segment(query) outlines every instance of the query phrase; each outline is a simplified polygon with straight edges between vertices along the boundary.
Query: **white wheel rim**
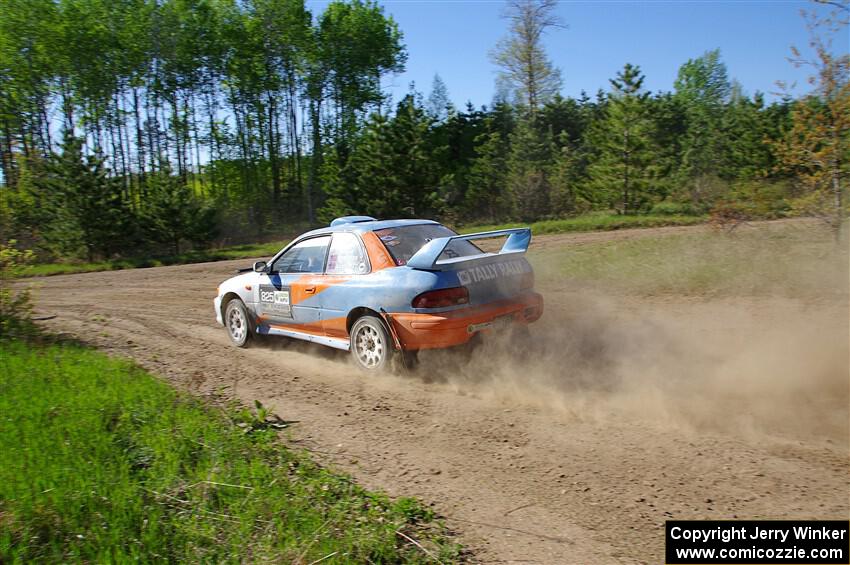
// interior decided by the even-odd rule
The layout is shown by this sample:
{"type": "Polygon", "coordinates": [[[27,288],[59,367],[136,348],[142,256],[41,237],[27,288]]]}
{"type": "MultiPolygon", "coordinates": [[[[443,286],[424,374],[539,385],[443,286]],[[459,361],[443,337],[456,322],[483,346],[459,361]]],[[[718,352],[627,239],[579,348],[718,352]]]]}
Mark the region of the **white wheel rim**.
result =
{"type": "Polygon", "coordinates": [[[240,343],[244,338],[246,331],[246,326],[247,326],[245,318],[240,308],[233,308],[228,311],[227,321],[228,323],[228,329],[233,340],[240,343]]]}
{"type": "Polygon", "coordinates": [[[363,325],[356,333],[354,341],[355,353],[359,362],[365,367],[371,369],[379,365],[383,360],[386,350],[386,345],[382,335],[373,327],[369,325],[363,325]]]}

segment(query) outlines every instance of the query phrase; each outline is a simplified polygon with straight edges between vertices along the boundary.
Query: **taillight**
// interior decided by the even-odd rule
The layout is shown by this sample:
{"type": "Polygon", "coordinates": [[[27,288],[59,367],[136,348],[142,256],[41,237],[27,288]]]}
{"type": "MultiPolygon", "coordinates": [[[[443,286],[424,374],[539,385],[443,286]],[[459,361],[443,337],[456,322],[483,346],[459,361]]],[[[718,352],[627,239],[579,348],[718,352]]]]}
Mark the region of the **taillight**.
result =
{"type": "Polygon", "coordinates": [[[535,280],[533,270],[525,273],[521,276],[520,283],[520,289],[522,290],[533,289],[535,280]]]}
{"type": "Polygon", "coordinates": [[[455,287],[451,288],[425,292],[415,297],[412,302],[413,308],[439,308],[457,305],[467,304],[469,301],[469,294],[466,287],[455,287]]]}

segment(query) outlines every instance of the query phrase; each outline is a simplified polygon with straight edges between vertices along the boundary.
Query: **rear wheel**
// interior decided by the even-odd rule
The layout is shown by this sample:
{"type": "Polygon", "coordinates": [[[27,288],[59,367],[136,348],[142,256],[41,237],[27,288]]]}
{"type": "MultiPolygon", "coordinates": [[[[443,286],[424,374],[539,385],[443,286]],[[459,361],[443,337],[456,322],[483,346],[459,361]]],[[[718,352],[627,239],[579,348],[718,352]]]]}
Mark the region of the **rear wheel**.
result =
{"type": "Polygon", "coordinates": [[[359,367],[368,371],[375,371],[382,370],[388,367],[393,351],[393,347],[387,330],[381,320],[374,316],[367,315],[359,318],[352,327],[350,334],[350,347],[352,356],[359,367]]]}
{"type": "Polygon", "coordinates": [[[239,347],[246,347],[252,336],[247,309],[242,301],[238,298],[234,298],[226,305],[224,318],[226,330],[233,344],[239,347]]]}

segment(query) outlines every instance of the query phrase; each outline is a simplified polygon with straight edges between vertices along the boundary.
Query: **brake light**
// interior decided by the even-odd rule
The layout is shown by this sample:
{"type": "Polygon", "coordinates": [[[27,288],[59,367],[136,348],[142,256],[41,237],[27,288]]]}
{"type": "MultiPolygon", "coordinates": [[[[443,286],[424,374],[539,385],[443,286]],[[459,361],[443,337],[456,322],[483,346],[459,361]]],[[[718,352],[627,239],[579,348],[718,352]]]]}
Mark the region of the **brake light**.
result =
{"type": "Polygon", "coordinates": [[[413,308],[439,308],[457,305],[469,304],[469,294],[466,287],[455,287],[451,288],[425,292],[415,297],[412,302],[413,308]]]}
{"type": "Polygon", "coordinates": [[[522,290],[533,289],[535,280],[533,270],[525,273],[521,276],[520,283],[520,289],[522,290]]]}

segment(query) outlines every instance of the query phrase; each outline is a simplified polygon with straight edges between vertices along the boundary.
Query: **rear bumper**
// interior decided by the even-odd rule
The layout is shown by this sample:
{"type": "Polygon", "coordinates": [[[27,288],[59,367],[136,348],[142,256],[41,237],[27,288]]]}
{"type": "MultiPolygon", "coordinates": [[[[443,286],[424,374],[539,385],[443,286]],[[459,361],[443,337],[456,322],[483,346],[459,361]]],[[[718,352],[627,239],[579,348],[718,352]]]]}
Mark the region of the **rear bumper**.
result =
{"type": "Polygon", "coordinates": [[[543,298],[539,293],[530,292],[515,300],[498,302],[484,306],[462,309],[436,314],[412,313],[396,313],[390,316],[404,350],[411,350],[443,348],[464,344],[477,333],[490,331],[490,326],[497,318],[509,323],[526,325],[539,319],[543,311],[543,298]]]}

